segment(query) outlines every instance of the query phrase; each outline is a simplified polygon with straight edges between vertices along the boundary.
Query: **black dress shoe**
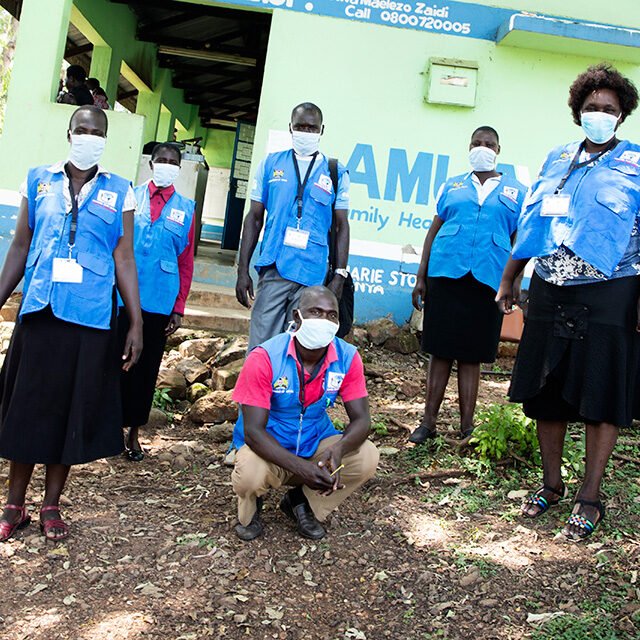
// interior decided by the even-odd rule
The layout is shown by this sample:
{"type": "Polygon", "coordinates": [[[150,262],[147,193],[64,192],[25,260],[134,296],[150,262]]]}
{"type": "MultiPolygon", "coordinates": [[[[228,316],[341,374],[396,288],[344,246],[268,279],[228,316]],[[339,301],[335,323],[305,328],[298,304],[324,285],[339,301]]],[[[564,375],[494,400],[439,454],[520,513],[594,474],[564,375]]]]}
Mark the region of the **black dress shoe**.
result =
{"type": "Polygon", "coordinates": [[[259,518],[262,507],[263,501],[261,497],[256,498],[256,511],[253,516],[251,522],[246,526],[244,526],[239,523],[235,525],[235,531],[237,535],[241,540],[248,541],[252,540],[260,536],[264,532],[259,518]]]}
{"type": "Polygon", "coordinates": [[[434,428],[430,429],[424,425],[419,425],[412,433],[409,438],[409,442],[417,444],[423,444],[429,440],[437,437],[437,430],[434,428]]]}
{"type": "Polygon", "coordinates": [[[294,506],[291,501],[288,491],[283,497],[280,503],[280,509],[290,518],[296,523],[298,533],[302,536],[309,539],[316,540],[323,538],[326,534],[325,529],[317,519],[309,505],[306,501],[300,504],[294,506]]]}

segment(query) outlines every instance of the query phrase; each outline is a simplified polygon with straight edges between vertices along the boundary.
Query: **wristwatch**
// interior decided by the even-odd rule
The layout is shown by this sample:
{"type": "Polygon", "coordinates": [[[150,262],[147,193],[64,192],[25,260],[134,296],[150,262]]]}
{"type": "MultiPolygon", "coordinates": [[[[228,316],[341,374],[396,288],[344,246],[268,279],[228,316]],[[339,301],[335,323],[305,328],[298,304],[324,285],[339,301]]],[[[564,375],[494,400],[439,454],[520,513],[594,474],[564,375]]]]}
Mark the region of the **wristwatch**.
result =
{"type": "Polygon", "coordinates": [[[347,269],[338,268],[334,270],[334,274],[340,275],[341,276],[346,279],[348,277],[349,273],[347,269]]]}

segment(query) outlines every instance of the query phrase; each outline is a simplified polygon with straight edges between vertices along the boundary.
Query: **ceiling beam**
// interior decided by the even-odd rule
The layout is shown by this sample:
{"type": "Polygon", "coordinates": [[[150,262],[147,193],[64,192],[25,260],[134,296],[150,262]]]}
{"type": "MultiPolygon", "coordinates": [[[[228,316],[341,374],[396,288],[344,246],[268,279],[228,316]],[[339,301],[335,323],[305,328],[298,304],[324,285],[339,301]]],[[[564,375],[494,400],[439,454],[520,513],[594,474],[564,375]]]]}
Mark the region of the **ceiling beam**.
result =
{"type": "Polygon", "coordinates": [[[182,11],[174,15],[150,22],[145,22],[139,23],[136,32],[136,38],[140,40],[147,40],[151,38],[153,42],[153,36],[158,34],[159,31],[167,27],[174,27],[180,24],[193,20],[198,19],[199,16],[195,15],[190,11],[182,11]]]}
{"type": "Polygon", "coordinates": [[[69,40],[65,49],[64,57],[68,58],[83,54],[93,50],[93,44],[89,43],[82,45],[76,45],[69,40]]]}
{"type": "Polygon", "coordinates": [[[247,57],[234,54],[230,54],[217,51],[210,51],[160,45],[158,48],[158,54],[169,56],[179,57],[231,64],[256,67],[257,62],[256,58],[247,57]]]}

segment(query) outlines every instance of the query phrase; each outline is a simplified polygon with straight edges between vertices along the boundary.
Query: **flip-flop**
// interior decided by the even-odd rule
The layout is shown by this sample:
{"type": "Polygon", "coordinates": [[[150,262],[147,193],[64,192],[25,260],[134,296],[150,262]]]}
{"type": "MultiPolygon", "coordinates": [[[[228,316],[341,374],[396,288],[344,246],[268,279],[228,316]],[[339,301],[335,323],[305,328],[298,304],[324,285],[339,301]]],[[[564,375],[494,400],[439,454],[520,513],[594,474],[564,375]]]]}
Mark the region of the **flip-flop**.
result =
{"type": "Polygon", "coordinates": [[[5,505],[5,509],[13,509],[21,512],[21,518],[17,523],[13,524],[6,522],[0,522],[0,542],[8,541],[16,531],[25,527],[31,522],[31,516],[26,514],[26,505],[19,506],[11,504],[5,505]]]}
{"type": "MultiPolygon", "coordinates": [[[[70,532],[67,524],[60,519],[50,519],[40,523],[41,532],[43,533],[46,539],[57,542],[62,540],[68,537],[70,532]],[[50,531],[55,528],[64,530],[64,534],[57,536],[49,535],[50,531]]],[[[40,514],[47,511],[59,510],[59,506],[47,506],[40,509],[40,514]]]]}
{"type": "Polygon", "coordinates": [[[562,532],[570,541],[580,541],[589,537],[595,530],[598,525],[603,519],[605,515],[605,508],[601,501],[589,501],[577,499],[574,504],[582,506],[592,506],[598,509],[599,516],[595,523],[592,522],[578,513],[570,515],[566,521],[562,532]],[[578,527],[580,531],[579,534],[565,533],[565,529],[572,525],[578,527]]]}
{"type": "Polygon", "coordinates": [[[523,516],[530,518],[536,518],[546,512],[549,508],[558,504],[561,500],[566,498],[568,494],[567,487],[563,481],[560,491],[546,484],[542,486],[524,500],[522,507],[529,505],[534,505],[540,509],[536,514],[529,514],[523,511],[523,516]],[[539,492],[546,491],[558,496],[558,499],[554,500],[548,500],[539,494],[539,492]]]}

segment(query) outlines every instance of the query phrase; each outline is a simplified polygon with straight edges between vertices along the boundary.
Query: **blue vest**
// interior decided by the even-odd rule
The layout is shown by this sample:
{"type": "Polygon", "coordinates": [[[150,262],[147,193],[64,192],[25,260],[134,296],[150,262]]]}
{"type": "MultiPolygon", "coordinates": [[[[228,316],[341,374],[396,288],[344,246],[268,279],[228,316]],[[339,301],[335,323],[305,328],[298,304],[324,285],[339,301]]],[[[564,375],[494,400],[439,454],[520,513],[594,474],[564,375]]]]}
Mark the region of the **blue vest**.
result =
{"type": "Polygon", "coordinates": [[[151,223],[149,182],[135,188],[137,206],[134,218],[134,251],[138,274],[141,306],[146,312],[168,315],[172,313],[180,288],[180,281],[178,269],[178,258],[188,245],[190,228],[192,223],[195,207],[195,202],[175,192],[163,208],[161,215],[155,222],[151,223]]]}
{"type": "Polygon", "coordinates": [[[570,195],[569,216],[540,216],[544,195],[553,194],[565,175],[580,144],[576,142],[556,148],[548,156],[526,202],[525,208],[518,223],[518,234],[512,256],[517,259],[552,255],[562,244],[605,275],[610,276],[622,258],[628,245],[636,216],[640,208],[640,146],[626,141],[622,141],[597,164],[574,170],[561,193],[570,195]]]}
{"type": "MultiPolygon", "coordinates": [[[[338,338],[333,340],[338,359],[330,364],[324,374],[323,387],[325,391],[318,401],[308,406],[301,419],[302,404],[299,397],[300,389],[298,366],[292,355],[286,355],[292,335],[283,332],[260,345],[267,353],[271,362],[273,374],[271,404],[266,429],[284,448],[301,457],[307,458],[314,454],[321,440],[340,433],[333,426],[326,409],[334,404],[344,378],[350,367],[356,351],[355,347],[338,338]]],[[[233,444],[238,450],[244,443],[243,418],[241,414],[235,426],[233,444]]]]}
{"type": "MultiPolygon", "coordinates": [[[[328,270],[328,235],[332,222],[332,206],[336,197],[330,177],[327,158],[320,154],[316,158],[303,195],[303,205],[300,229],[309,232],[307,247],[302,249],[284,245],[286,227],[297,228],[297,181],[292,150],[269,154],[265,160],[263,203],[267,211],[264,233],[256,268],[266,267],[275,264],[280,275],[285,279],[307,286],[323,284],[328,270]]],[[[338,163],[338,181],[347,169],[338,163]]],[[[304,167],[299,178],[304,181],[304,167]]]]}
{"type": "Polygon", "coordinates": [[[115,271],[113,252],[123,232],[123,207],[130,182],[114,174],[107,176],[100,174],[93,189],[78,212],[77,234],[71,255],[83,268],[83,280],[80,284],[52,282],[53,258],[69,258],[68,245],[71,215],[67,215],[63,193],[63,172],[52,173],[47,166],[30,169],[28,176],[29,225],[33,233],[30,249],[26,262],[20,318],[25,314],[41,310],[50,305],[54,315],[61,320],[98,329],[109,329],[112,312],[115,271]]]}
{"type": "Polygon", "coordinates": [[[503,271],[511,250],[511,236],[516,228],[518,217],[526,192],[526,187],[514,179],[503,175],[499,183],[491,192],[480,207],[476,188],[470,174],[450,178],[445,184],[437,209],[444,221],[433,242],[429,260],[428,277],[446,277],[456,279],[470,272],[476,279],[497,291],[503,271]]]}

